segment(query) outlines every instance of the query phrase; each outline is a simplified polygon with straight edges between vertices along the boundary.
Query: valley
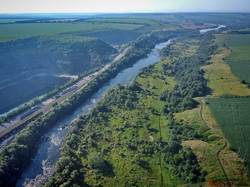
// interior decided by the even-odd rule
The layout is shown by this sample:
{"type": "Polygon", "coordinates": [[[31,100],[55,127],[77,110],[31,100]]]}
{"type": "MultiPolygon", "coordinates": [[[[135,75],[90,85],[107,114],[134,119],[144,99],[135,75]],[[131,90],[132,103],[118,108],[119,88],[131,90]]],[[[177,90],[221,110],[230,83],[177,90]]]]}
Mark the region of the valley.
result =
{"type": "Polygon", "coordinates": [[[6,29],[0,44],[0,66],[1,110],[5,112],[16,107],[17,109],[1,117],[1,131],[0,178],[0,185],[9,186],[216,186],[249,186],[249,140],[248,136],[249,126],[248,114],[250,93],[248,71],[249,27],[248,14],[223,14],[209,13],[198,14],[134,14],[97,16],[92,18],[56,19],[41,19],[3,20],[0,24],[2,30],[6,29]],[[21,32],[16,36],[6,31],[12,27],[20,28],[24,25],[38,29],[31,32],[21,32]],[[18,107],[25,102],[31,103],[18,107]],[[47,27],[47,31],[39,29],[47,27]],[[33,97],[45,94],[39,98],[33,97]]]}

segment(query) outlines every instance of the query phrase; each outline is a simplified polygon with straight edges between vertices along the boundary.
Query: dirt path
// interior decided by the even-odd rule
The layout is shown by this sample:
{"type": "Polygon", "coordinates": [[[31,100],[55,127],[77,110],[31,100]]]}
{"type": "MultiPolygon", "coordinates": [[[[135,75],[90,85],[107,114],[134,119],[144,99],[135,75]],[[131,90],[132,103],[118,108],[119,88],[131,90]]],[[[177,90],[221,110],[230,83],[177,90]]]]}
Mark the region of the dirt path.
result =
{"type": "MultiPolygon", "coordinates": [[[[222,159],[220,155],[221,155],[222,151],[226,150],[226,149],[228,145],[228,144],[227,140],[223,137],[223,141],[224,143],[223,147],[222,147],[217,151],[216,156],[220,166],[226,179],[228,184],[227,186],[231,186],[229,182],[229,178],[222,163],[222,159]]],[[[204,105],[205,99],[201,99],[203,100],[199,100],[201,108],[200,106],[200,112],[199,112],[201,120],[202,120],[202,122],[206,124],[209,128],[213,130],[217,131],[219,130],[213,127],[208,123],[205,120],[203,116],[204,109],[204,105]]]]}

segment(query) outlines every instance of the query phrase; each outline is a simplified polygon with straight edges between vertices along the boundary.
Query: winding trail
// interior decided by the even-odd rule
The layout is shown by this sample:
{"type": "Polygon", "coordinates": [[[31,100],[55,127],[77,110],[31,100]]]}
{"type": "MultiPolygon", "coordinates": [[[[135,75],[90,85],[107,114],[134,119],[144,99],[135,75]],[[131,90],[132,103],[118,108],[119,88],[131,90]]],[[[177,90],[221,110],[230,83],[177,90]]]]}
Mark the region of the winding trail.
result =
{"type": "MultiPolygon", "coordinates": [[[[228,144],[227,140],[223,137],[223,141],[224,143],[223,147],[222,147],[217,151],[216,156],[220,166],[227,181],[227,186],[231,187],[229,180],[229,178],[222,163],[222,159],[220,155],[221,155],[222,151],[223,151],[227,148],[228,144]]],[[[199,100],[200,106],[201,106],[200,109],[199,114],[202,121],[204,123],[211,129],[217,131],[219,130],[213,127],[208,123],[205,120],[203,116],[204,107],[204,103],[205,99],[201,99],[203,100],[199,100]]]]}

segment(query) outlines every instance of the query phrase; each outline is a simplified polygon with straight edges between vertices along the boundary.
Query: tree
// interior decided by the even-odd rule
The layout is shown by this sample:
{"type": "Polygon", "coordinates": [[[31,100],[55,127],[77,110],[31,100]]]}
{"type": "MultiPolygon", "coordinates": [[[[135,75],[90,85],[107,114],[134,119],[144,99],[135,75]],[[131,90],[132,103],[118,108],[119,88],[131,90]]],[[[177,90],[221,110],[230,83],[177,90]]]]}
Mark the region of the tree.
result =
{"type": "Polygon", "coordinates": [[[88,157],[89,165],[90,165],[92,169],[96,169],[100,171],[101,172],[105,170],[106,164],[106,163],[103,157],[100,153],[95,152],[91,154],[88,157]]]}

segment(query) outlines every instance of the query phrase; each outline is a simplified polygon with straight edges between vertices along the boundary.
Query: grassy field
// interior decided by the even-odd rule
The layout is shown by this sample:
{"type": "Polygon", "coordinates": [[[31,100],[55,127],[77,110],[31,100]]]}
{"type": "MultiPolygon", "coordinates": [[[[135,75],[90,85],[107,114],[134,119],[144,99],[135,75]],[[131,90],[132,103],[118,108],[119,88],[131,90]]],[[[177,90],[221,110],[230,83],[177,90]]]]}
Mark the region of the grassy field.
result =
{"type": "Polygon", "coordinates": [[[228,62],[232,71],[239,79],[244,80],[248,82],[250,82],[250,73],[249,75],[250,67],[250,52],[249,54],[250,48],[250,34],[222,34],[219,40],[218,40],[220,44],[226,45],[231,50],[231,54],[225,58],[225,61],[228,62]]]}
{"type": "MultiPolygon", "coordinates": [[[[225,47],[219,47],[216,54],[212,56],[211,60],[211,64],[203,67],[202,68],[206,71],[205,78],[209,80],[208,85],[212,90],[212,93],[213,97],[217,97],[222,95],[225,94],[230,94],[234,95],[245,96],[250,95],[250,89],[248,89],[246,85],[240,83],[240,79],[233,74],[231,69],[229,65],[223,60],[230,54],[230,50],[225,47]]],[[[219,36],[216,37],[220,40],[219,36]]]]}
{"type": "MultiPolygon", "coordinates": [[[[152,154],[151,156],[142,154],[140,153],[145,147],[145,145],[152,145],[156,146],[160,139],[167,142],[169,139],[168,119],[162,115],[159,115],[164,107],[165,102],[158,99],[158,94],[160,94],[163,89],[170,89],[175,85],[175,81],[171,78],[163,75],[162,70],[162,62],[156,65],[153,72],[145,77],[139,76],[135,81],[151,93],[150,95],[140,94],[138,96],[139,100],[138,105],[135,109],[129,110],[124,107],[120,107],[115,105],[111,105],[108,119],[106,124],[103,124],[101,128],[97,126],[90,130],[96,134],[102,134],[106,141],[99,141],[95,139],[96,148],[101,146],[103,153],[109,152],[106,158],[113,167],[113,170],[116,176],[103,176],[96,172],[87,168],[84,168],[84,172],[86,173],[85,180],[89,185],[94,186],[102,185],[107,186],[176,186],[182,183],[175,175],[170,172],[170,166],[163,162],[161,162],[161,154],[160,152],[152,154]],[[127,146],[130,144],[136,145],[136,150],[132,150],[127,146]],[[143,165],[138,164],[136,160],[140,159],[143,165]],[[155,77],[158,75],[164,76],[165,80],[159,77],[155,77]],[[151,113],[153,108],[157,113],[151,113]]],[[[83,165],[89,164],[85,156],[81,158],[83,165]]],[[[92,148],[86,149],[85,150],[90,153],[96,151],[92,148]]],[[[87,131],[89,127],[84,128],[85,135],[87,131]]],[[[86,141],[86,136],[85,138],[80,141],[86,141]]]]}
{"type": "Polygon", "coordinates": [[[249,163],[250,163],[250,139],[249,135],[250,129],[249,115],[250,111],[250,98],[214,98],[209,100],[209,105],[213,113],[225,136],[232,146],[238,153],[239,155],[249,163]]]}
{"type": "Polygon", "coordinates": [[[250,91],[245,84],[241,84],[241,79],[247,80],[249,76],[248,73],[247,68],[250,57],[248,53],[250,43],[249,36],[236,34],[217,34],[215,41],[219,46],[215,55],[212,56],[210,65],[203,67],[206,72],[205,77],[209,80],[208,85],[213,91],[212,96],[208,100],[208,105],[209,107],[208,112],[210,109],[215,120],[216,118],[217,130],[223,132],[223,136],[220,132],[220,137],[224,136],[229,143],[225,149],[221,151],[221,162],[226,172],[230,174],[229,176],[238,176],[245,169],[236,163],[243,162],[242,158],[249,163],[249,146],[250,148],[248,133],[250,129],[249,118],[250,98],[217,98],[221,96],[228,94],[242,96],[250,96],[250,91]],[[237,153],[231,151],[230,151],[232,147],[237,153]],[[240,159],[237,154],[241,157],[240,159]]]}
{"type": "Polygon", "coordinates": [[[248,15],[244,14],[240,14],[228,13],[224,14],[218,13],[204,13],[200,14],[199,13],[195,14],[187,14],[183,16],[186,20],[190,20],[199,23],[205,23],[203,22],[211,23],[215,23],[219,24],[224,23],[229,23],[233,21],[242,20],[249,20],[248,15]]]}
{"type": "Polygon", "coordinates": [[[17,21],[27,21],[31,19],[0,19],[0,23],[13,23],[17,21]]]}
{"type": "Polygon", "coordinates": [[[88,19],[87,21],[93,22],[108,23],[126,23],[131,24],[129,23],[138,24],[145,24],[153,26],[159,26],[160,24],[152,20],[144,19],[135,19],[123,18],[125,19],[117,18],[118,19],[114,18],[103,18],[101,19],[88,19]]]}
{"type": "MultiPolygon", "coordinates": [[[[109,120],[109,124],[106,124],[101,130],[104,134],[105,137],[111,140],[110,142],[98,142],[98,147],[103,147],[103,149],[112,147],[112,151],[109,155],[108,161],[114,166],[114,172],[117,177],[105,177],[103,181],[103,186],[129,186],[133,185],[144,186],[162,186],[162,184],[166,186],[176,186],[181,183],[178,178],[169,171],[169,166],[160,161],[161,156],[160,153],[154,154],[151,156],[144,156],[140,159],[144,161],[145,167],[139,167],[134,161],[138,151],[132,151],[126,147],[129,142],[150,142],[154,145],[161,137],[163,141],[168,141],[169,138],[168,121],[164,116],[160,116],[156,114],[152,114],[148,108],[153,108],[157,111],[161,111],[164,107],[165,103],[158,100],[157,94],[161,93],[161,89],[171,89],[176,82],[170,77],[165,80],[154,76],[159,75],[159,71],[161,70],[163,61],[155,66],[155,71],[150,75],[146,77],[138,77],[136,82],[153,94],[148,96],[143,95],[139,95],[139,101],[141,109],[128,110],[115,107],[111,105],[113,113],[109,120]],[[110,129],[117,129],[116,132],[110,133],[110,129]],[[145,125],[150,123],[150,129],[145,125]],[[145,120],[145,116],[148,116],[148,120],[145,120]],[[169,84],[164,84],[167,80],[169,84]],[[124,129],[122,131],[118,129],[124,129]],[[162,175],[162,181],[160,180],[162,175]]],[[[95,180],[99,176],[93,176],[93,173],[88,173],[92,171],[86,170],[87,174],[90,177],[85,178],[88,184],[95,186],[97,181],[95,180]]],[[[141,150],[144,145],[143,144],[137,144],[137,150],[141,150]]],[[[87,161],[83,159],[83,164],[87,161]]]]}
{"type": "MultiPolygon", "coordinates": [[[[174,79],[163,74],[162,65],[169,62],[170,59],[166,58],[165,60],[155,65],[152,71],[137,77],[136,82],[144,89],[152,94],[140,97],[141,110],[123,110],[120,108],[112,108],[112,111],[119,111],[109,121],[109,125],[105,125],[110,129],[119,129],[123,127],[125,123],[133,126],[136,124],[142,126],[136,129],[126,128],[120,133],[112,133],[106,134],[106,137],[111,139],[111,142],[119,142],[120,146],[112,149],[114,153],[109,156],[109,161],[114,165],[117,182],[111,178],[104,178],[104,186],[113,186],[118,184],[117,181],[122,181],[121,186],[127,180],[126,184],[131,185],[133,180],[138,181],[137,185],[142,186],[152,185],[157,186],[161,186],[159,172],[163,172],[163,184],[167,186],[182,184],[175,176],[168,171],[168,166],[163,163],[160,165],[163,170],[155,163],[159,163],[158,154],[150,158],[146,157],[140,158],[149,163],[151,170],[150,174],[139,168],[134,163],[129,161],[135,159],[128,149],[122,148],[126,141],[132,141],[134,135],[140,141],[148,141],[157,142],[161,137],[163,141],[169,141],[169,131],[168,122],[161,112],[166,103],[158,99],[160,93],[167,89],[171,89],[177,83],[174,79]],[[126,163],[124,163],[124,159],[120,158],[118,153],[126,155],[126,163]],[[153,108],[159,115],[155,115],[146,108],[153,108]],[[154,131],[148,131],[144,124],[150,124],[150,129],[154,129],[154,131]],[[141,116],[149,116],[150,121],[147,121],[141,116]],[[140,180],[139,172],[145,180],[140,180]]],[[[222,133],[216,123],[207,105],[204,98],[197,98],[196,100],[201,103],[197,108],[185,111],[181,113],[175,114],[175,119],[180,122],[183,121],[191,126],[209,139],[207,141],[195,140],[183,141],[183,145],[192,149],[196,155],[203,170],[207,172],[206,181],[205,186],[209,186],[209,181],[217,177],[232,179],[235,177],[241,177],[240,173],[244,170],[243,161],[235,153],[228,148],[224,150],[224,146],[227,145],[225,141],[222,133]],[[227,175],[224,174],[224,169],[227,175]]],[[[172,48],[174,50],[178,52],[180,57],[189,56],[195,53],[197,46],[195,45],[197,41],[182,41],[188,44],[183,51],[183,46],[179,40],[172,48]]],[[[91,185],[95,184],[97,176],[86,179],[91,185]]],[[[102,144],[103,147],[108,147],[111,145],[106,145],[102,144]]],[[[93,175],[92,173],[88,173],[87,176],[93,175]]],[[[105,132],[105,127],[101,130],[105,132]]],[[[140,144],[137,148],[140,149],[140,144]]],[[[244,181],[246,176],[244,174],[244,181]]]]}
{"type": "MultiPolygon", "coordinates": [[[[227,147],[223,150],[222,150],[225,145],[227,145],[222,132],[214,119],[215,119],[211,112],[209,107],[203,102],[205,98],[197,98],[195,99],[201,103],[197,108],[190,110],[185,111],[181,113],[176,114],[175,117],[178,121],[184,121],[189,124],[204,135],[208,137],[208,141],[194,140],[184,141],[183,145],[191,147],[197,156],[202,167],[209,174],[205,177],[207,182],[204,186],[212,186],[208,183],[212,179],[221,177],[230,179],[236,177],[241,177],[241,172],[245,173],[244,162],[237,154],[232,151],[227,147]],[[224,175],[223,169],[225,170],[226,176],[224,175]]],[[[243,178],[246,180],[246,173],[243,178]]]]}
{"type": "Polygon", "coordinates": [[[141,27],[143,25],[129,24],[107,23],[96,24],[94,23],[24,23],[22,24],[6,24],[0,25],[0,40],[1,42],[31,37],[43,35],[54,35],[59,33],[72,32],[81,32],[98,31],[112,29],[129,30],[133,30],[141,27]]]}

